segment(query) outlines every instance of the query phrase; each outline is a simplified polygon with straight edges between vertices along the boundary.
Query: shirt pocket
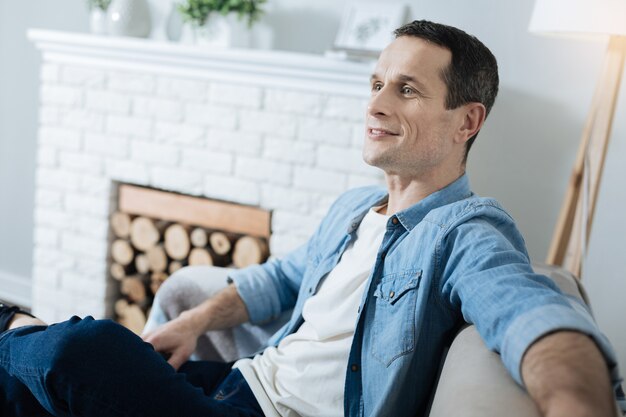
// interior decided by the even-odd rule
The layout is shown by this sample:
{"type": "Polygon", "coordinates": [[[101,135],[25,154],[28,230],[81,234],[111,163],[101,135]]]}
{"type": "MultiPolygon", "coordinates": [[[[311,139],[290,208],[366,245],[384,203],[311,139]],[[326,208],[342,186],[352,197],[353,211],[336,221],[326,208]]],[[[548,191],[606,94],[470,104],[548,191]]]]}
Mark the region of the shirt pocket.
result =
{"type": "Polygon", "coordinates": [[[416,340],[416,312],[417,294],[422,274],[421,270],[412,269],[385,275],[377,286],[374,293],[375,301],[375,315],[372,332],[373,336],[372,347],[372,356],[387,366],[388,366],[396,359],[414,350],[416,340]]]}

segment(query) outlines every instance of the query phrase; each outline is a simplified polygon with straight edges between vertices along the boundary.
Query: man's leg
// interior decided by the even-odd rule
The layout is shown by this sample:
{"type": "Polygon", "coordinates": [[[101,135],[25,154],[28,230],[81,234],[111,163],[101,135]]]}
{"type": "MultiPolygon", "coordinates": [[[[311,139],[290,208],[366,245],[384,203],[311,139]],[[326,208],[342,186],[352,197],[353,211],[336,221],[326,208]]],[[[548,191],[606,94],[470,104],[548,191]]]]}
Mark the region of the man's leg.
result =
{"type": "Polygon", "coordinates": [[[4,369],[0,368],[0,416],[7,417],[48,417],[52,416],[49,412],[44,409],[27,387],[16,378],[8,374],[4,369]]]}
{"type": "Polygon", "coordinates": [[[133,333],[111,321],[74,317],[68,321],[50,326],[30,326],[14,329],[0,334],[0,367],[11,377],[20,381],[48,413],[59,416],[80,415],[109,417],[118,416],[256,416],[260,415],[246,406],[242,408],[211,398],[205,394],[208,388],[195,387],[185,374],[175,372],[160,355],[133,333]]]}
{"type": "Polygon", "coordinates": [[[203,361],[190,361],[182,365],[178,372],[184,373],[188,382],[197,387],[203,388],[204,393],[224,404],[229,404],[243,410],[247,410],[256,415],[263,415],[262,410],[252,391],[241,373],[238,369],[231,370],[233,362],[228,363],[203,361]]]}

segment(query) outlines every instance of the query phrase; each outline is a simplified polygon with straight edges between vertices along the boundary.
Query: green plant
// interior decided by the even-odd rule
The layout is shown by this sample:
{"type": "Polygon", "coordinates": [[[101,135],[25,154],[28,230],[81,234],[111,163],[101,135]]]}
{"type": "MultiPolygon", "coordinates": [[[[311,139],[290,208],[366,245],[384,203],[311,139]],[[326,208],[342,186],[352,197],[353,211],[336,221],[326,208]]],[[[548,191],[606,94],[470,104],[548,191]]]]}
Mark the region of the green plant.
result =
{"type": "Polygon", "coordinates": [[[87,3],[90,10],[96,9],[97,8],[103,10],[101,11],[106,11],[110,4],[112,0],[87,0],[87,3]]]}
{"type": "Polygon", "coordinates": [[[249,26],[259,19],[264,11],[260,8],[268,0],[186,0],[182,3],[178,4],[177,8],[184,21],[196,26],[203,26],[211,13],[218,13],[225,16],[230,13],[236,13],[239,19],[246,19],[249,26]]]}

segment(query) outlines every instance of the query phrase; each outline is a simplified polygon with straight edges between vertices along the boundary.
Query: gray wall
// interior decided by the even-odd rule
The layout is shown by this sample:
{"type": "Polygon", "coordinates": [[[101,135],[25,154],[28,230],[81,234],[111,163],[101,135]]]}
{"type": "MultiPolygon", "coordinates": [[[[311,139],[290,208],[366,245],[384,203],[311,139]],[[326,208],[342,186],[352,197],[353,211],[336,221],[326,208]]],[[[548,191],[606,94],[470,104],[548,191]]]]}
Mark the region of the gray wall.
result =
{"type": "MultiPolygon", "coordinates": [[[[531,256],[536,260],[544,259],[558,212],[604,53],[605,43],[538,37],[527,32],[533,1],[507,2],[495,0],[412,1],[412,15],[456,25],[478,36],[491,48],[500,61],[501,91],[495,107],[470,156],[469,171],[475,191],[498,198],[514,216],[526,237],[531,256]]],[[[3,203],[0,207],[0,294],[11,277],[18,277],[23,282],[29,278],[32,241],[32,210],[37,112],[37,76],[39,56],[23,35],[28,27],[56,28],[66,30],[86,30],[86,14],[81,1],[72,0],[0,0],[0,194],[3,203]]],[[[621,163],[626,155],[626,91],[622,91],[597,210],[584,279],[594,307],[596,318],[615,346],[622,363],[626,363],[626,329],[621,319],[626,316],[624,297],[626,281],[623,276],[626,260],[622,239],[626,234],[626,223],[619,208],[626,205],[626,188],[622,185],[626,174],[626,164],[621,163]]],[[[277,45],[281,49],[320,52],[328,48],[334,37],[344,1],[330,0],[295,2],[291,0],[275,0],[271,21],[276,25],[277,45]]]]}
{"type": "Polygon", "coordinates": [[[36,133],[37,125],[38,77],[40,62],[40,55],[26,38],[26,30],[30,27],[85,31],[87,27],[85,6],[82,1],[70,0],[34,0],[20,1],[0,0],[0,213],[0,293],[8,291],[15,295],[15,301],[21,302],[29,300],[29,287],[23,283],[31,275],[31,265],[33,234],[33,209],[36,133]]]}

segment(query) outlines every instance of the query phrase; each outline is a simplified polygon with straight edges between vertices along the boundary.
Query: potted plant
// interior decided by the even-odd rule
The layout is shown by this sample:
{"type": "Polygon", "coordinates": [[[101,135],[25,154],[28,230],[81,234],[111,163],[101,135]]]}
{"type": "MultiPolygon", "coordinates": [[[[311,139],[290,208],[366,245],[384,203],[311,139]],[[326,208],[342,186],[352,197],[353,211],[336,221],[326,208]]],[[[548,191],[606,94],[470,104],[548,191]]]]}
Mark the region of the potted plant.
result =
{"type": "Polygon", "coordinates": [[[176,7],[185,23],[190,26],[196,43],[208,44],[212,46],[227,47],[248,47],[250,42],[250,27],[265,13],[261,7],[268,0],[185,0],[176,7]]]}
{"type": "Polygon", "coordinates": [[[90,12],[90,29],[92,33],[101,35],[106,33],[106,12],[112,0],[87,0],[87,4],[90,12]]]}

